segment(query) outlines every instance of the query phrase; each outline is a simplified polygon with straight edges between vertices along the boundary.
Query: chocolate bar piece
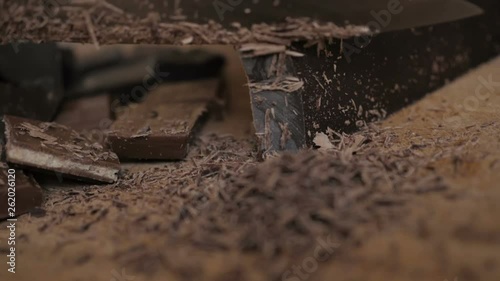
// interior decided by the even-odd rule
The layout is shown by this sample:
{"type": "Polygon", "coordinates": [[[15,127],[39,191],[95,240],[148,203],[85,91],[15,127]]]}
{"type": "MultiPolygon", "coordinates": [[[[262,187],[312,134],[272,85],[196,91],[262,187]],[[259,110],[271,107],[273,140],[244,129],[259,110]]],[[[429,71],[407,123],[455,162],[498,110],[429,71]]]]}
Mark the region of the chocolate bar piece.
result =
{"type": "Polygon", "coordinates": [[[209,104],[216,98],[219,81],[214,79],[194,81],[164,85],[151,92],[141,104],[132,104],[126,108],[126,112],[120,114],[116,122],[112,125],[108,140],[114,152],[122,159],[169,160],[175,160],[182,159],[187,155],[189,143],[193,129],[202,115],[206,111],[209,104]]]}
{"type": "Polygon", "coordinates": [[[12,218],[28,212],[36,207],[41,206],[43,197],[42,194],[42,190],[36,181],[31,176],[27,176],[23,171],[10,169],[5,163],[0,163],[0,220],[12,218]]]}
{"type": "Polygon", "coordinates": [[[22,166],[41,170],[54,172],[79,179],[84,180],[112,183],[117,180],[117,174],[121,168],[116,154],[104,148],[100,145],[92,142],[76,132],[62,125],[54,123],[48,123],[11,116],[4,116],[6,142],[6,158],[7,162],[22,166]]]}

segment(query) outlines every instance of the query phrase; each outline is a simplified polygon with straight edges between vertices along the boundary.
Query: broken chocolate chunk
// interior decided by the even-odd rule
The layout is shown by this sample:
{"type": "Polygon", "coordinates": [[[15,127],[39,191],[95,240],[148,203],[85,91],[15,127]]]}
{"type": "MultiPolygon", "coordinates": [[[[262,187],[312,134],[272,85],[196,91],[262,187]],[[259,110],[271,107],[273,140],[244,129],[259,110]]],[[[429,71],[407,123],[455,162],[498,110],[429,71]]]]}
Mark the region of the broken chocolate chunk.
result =
{"type": "Polygon", "coordinates": [[[28,212],[37,207],[41,206],[43,197],[42,194],[42,190],[36,181],[30,176],[26,175],[23,171],[10,169],[6,164],[0,162],[0,220],[13,218],[28,212]]]}
{"type": "Polygon", "coordinates": [[[110,183],[117,181],[117,175],[120,169],[120,164],[116,154],[104,148],[100,145],[92,142],[75,131],[57,123],[47,123],[33,120],[10,116],[4,116],[6,142],[6,158],[7,162],[25,167],[58,173],[82,180],[86,180],[110,183]]]}
{"type": "Polygon", "coordinates": [[[155,90],[140,104],[133,104],[126,108],[125,112],[121,114],[112,126],[108,140],[114,152],[122,159],[167,160],[178,160],[186,157],[192,132],[201,117],[211,102],[216,98],[219,80],[207,80],[176,83],[162,86],[155,90]]]}

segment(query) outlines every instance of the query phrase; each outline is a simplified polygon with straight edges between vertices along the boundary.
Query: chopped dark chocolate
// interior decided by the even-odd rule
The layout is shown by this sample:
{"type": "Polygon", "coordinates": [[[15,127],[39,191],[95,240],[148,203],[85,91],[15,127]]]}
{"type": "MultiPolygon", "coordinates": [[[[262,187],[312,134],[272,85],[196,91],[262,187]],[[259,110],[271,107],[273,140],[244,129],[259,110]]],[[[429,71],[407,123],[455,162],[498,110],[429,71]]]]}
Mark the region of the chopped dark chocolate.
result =
{"type": "Polygon", "coordinates": [[[26,213],[35,208],[41,206],[43,197],[41,188],[38,184],[32,177],[27,175],[22,170],[12,170],[4,163],[0,163],[0,220],[2,220],[16,217],[22,214],[26,213]]]}
{"type": "Polygon", "coordinates": [[[126,108],[126,112],[120,115],[112,126],[108,140],[114,152],[122,159],[169,160],[183,159],[188,154],[188,148],[193,129],[197,125],[198,121],[209,105],[216,98],[219,81],[211,78],[211,80],[194,81],[170,84],[162,86],[155,90],[140,104],[133,104],[126,108]]]}
{"type": "Polygon", "coordinates": [[[4,116],[6,141],[7,141],[5,149],[7,162],[26,167],[47,171],[51,171],[79,179],[84,180],[112,183],[117,180],[117,175],[120,169],[120,164],[116,154],[89,140],[75,131],[59,124],[42,122],[33,120],[10,116],[4,116]]]}

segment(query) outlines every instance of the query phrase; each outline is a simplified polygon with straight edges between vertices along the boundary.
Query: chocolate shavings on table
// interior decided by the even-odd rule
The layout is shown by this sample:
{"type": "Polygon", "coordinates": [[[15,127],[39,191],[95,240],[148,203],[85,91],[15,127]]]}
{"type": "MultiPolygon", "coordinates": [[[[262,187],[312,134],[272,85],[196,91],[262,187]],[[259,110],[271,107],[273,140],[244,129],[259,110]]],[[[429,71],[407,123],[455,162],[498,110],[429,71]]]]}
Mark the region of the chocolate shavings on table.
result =
{"type": "MultiPolygon", "coordinates": [[[[16,1],[5,1],[0,10],[0,24],[3,28],[3,34],[0,38],[0,42],[16,42],[20,40],[30,40],[34,41],[51,40],[82,43],[87,42],[97,44],[128,43],[148,43],[186,45],[213,44],[223,44],[240,45],[248,43],[261,43],[274,45],[280,49],[279,45],[288,46],[297,41],[307,41],[309,46],[317,45],[320,50],[323,41],[335,38],[343,39],[372,33],[368,27],[348,25],[344,27],[340,27],[330,22],[320,22],[307,18],[289,18],[283,22],[272,24],[255,24],[248,29],[237,24],[228,29],[213,21],[203,24],[181,21],[163,22],[160,17],[153,13],[145,18],[126,13],[119,9],[110,9],[107,5],[104,12],[102,1],[97,1],[93,4],[81,6],[69,4],[61,6],[53,17],[48,17],[44,14],[45,10],[43,2],[35,3],[30,1],[25,5],[16,1]],[[40,18],[45,20],[40,22],[40,18]]],[[[301,56],[293,51],[287,54],[294,56],[301,56]]]]}

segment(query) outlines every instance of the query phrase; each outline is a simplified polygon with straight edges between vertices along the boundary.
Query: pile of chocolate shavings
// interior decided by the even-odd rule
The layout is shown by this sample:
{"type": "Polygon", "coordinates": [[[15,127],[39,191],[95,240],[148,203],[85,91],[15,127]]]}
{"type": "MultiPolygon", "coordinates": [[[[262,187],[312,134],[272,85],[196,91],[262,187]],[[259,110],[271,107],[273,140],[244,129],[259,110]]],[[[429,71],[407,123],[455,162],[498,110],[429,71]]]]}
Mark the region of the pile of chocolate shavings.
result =
{"type": "Polygon", "coordinates": [[[452,156],[460,159],[476,136],[476,131],[466,131],[471,140],[458,148],[455,143],[463,138],[463,131],[444,138],[419,134],[410,128],[378,128],[373,126],[355,135],[338,134],[332,131],[326,132],[329,138],[320,142],[324,147],[320,150],[281,155],[259,164],[256,159],[255,144],[215,135],[198,138],[187,159],[179,162],[137,165],[124,165],[123,176],[113,185],[84,189],[85,194],[74,196],[73,192],[82,193],[80,189],[52,189],[46,206],[51,206],[44,231],[63,235],[67,226],[76,229],[72,239],[88,236],[88,228],[105,233],[104,239],[112,242],[112,260],[131,271],[153,275],[162,268],[184,280],[216,280],[228,273],[235,273],[239,280],[272,280],[281,278],[281,274],[308,255],[316,247],[317,239],[328,237],[340,245],[338,252],[361,245],[366,238],[393,225],[404,216],[408,201],[416,195],[440,192],[453,192],[431,168],[444,157],[452,156]],[[64,216],[71,213],[71,220],[66,220],[63,227],[53,224],[54,216],[64,216]],[[440,152],[429,155],[422,152],[436,142],[440,152]],[[88,216],[89,210],[98,210],[92,218],[88,216]],[[261,278],[250,278],[260,273],[261,278]],[[78,219],[83,219],[81,227],[78,219]]]}
{"type": "MultiPolygon", "coordinates": [[[[256,161],[255,152],[251,151],[251,146],[247,141],[237,140],[229,136],[208,135],[197,139],[185,161],[138,170],[131,167],[125,166],[122,177],[113,186],[118,189],[138,194],[142,196],[146,193],[153,191],[161,193],[154,197],[166,203],[160,205],[166,209],[161,212],[164,219],[164,226],[175,228],[183,221],[197,216],[208,202],[217,199],[218,191],[225,180],[241,173],[249,166],[255,165],[256,161]]],[[[155,210],[151,210],[151,214],[158,212],[158,205],[151,204],[155,210]]],[[[150,213],[145,210],[145,214],[150,213]]]]}
{"type": "MultiPolygon", "coordinates": [[[[183,173],[172,180],[188,189],[170,190],[170,194],[174,193],[188,196],[189,200],[179,200],[177,209],[181,211],[169,230],[170,237],[166,239],[165,251],[158,250],[162,258],[174,264],[172,270],[185,279],[206,277],[203,268],[195,272],[185,272],[189,264],[207,264],[211,257],[218,255],[239,254],[256,254],[260,261],[255,265],[268,281],[279,277],[291,263],[302,258],[316,246],[316,239],[320,237],[330,237],[341,245],[356,245],[363,242],[361,235],[376,232],[404,216],[405,204],[412,196],[436,192],[447,192],[449,188],[445,182],[428,167],[439,158],[428,157],[414,151],[420,150],[418,146],[406,147],[394,146],[394,129],[381,129],[374,126],[364,131],[353,135],[330,133],[331,146],[327,149],[280,155],[258,164],[239,166],[238,173],[227,173],[219,164],[210,170],[211,164],[204,166],[197,162],[197,171],[221,177],[209,189],[192,181],[192,173],[183,173]],[[183,258],[185,252],[198,253],[183,258]],[[207,193],[200,197],[200,188],[207,193]]],[[[138,260],[124,258],[127,265],[133,267],[138,260]]],[[[228,264],[227,270],[242,271],[241,264],[231,269],[228,264]]],[[[215,150],[210,153],[216,155],[220,152],[215,150]]],[[[229,162],[223,162],[226,167],[230,166],[229,162]]]]}
{"type": "Polygon", "coordinates": [[[301,41],[308,41],[310,46],[317,44],[321,45],[324,40],[348,38],[370,33],[367,27],[349,25],[341,28],[333,23],[322,23],[306,18],[289,18],[285,22],[272,24],[256,24],[249,28],[243,27],[236,23],[229,29],[213,21],[203,24],[182,21],[164,22],[158,17],[141,18],[116,9],[111,9],[109,5],[102,6],[102,1],[97,1],[88,5],[62,5],[53,16],[47,16],[43,1],[28,0],[26,5],[15,1],[0,1],[0,25],[1,29],[0,42],[16,42],[21,40],[42,41],[92,42],[96,45],[118,43],[146,43],[182,45],[191,44],[195,45],[204,44],[229,44],[238,46],[247,43],[260,43],[289,46],[292,42],[301,41]]]}

